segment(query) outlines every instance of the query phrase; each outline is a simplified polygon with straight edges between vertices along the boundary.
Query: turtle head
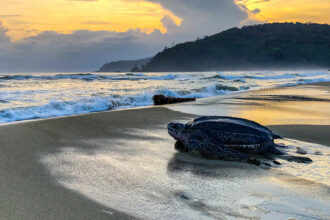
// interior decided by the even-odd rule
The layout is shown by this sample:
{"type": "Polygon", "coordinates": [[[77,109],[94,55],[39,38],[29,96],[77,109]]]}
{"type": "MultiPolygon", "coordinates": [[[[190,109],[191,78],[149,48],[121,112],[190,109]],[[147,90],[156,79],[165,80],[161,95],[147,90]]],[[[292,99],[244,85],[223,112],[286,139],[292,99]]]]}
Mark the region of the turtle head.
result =
{"type": "Polygon", "coordinates": [[[183,143],[185,142],[185,136],[186,126],[184,124],[180,123],[169,123],[167,127],[168,128],[168,132],[172,137],[178,141],[179,141],[183,143]]]}

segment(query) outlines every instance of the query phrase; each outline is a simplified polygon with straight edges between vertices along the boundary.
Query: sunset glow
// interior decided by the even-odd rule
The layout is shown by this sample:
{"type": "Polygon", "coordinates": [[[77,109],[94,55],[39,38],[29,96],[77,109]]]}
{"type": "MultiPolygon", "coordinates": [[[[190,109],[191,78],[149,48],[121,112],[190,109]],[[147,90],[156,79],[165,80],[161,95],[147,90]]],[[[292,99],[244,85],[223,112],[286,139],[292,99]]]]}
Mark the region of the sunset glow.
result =
{"type": "Polygon", "coordinates": [[[50,1],[40,0],[24,0],[18,1],[6,0],[2,0],[0,11],[0,20],[8,30],[7,34],[14,40],[18,40],[29,36],[33,36],[45,31],[54,31],[60,33],[70,33],[76,30],[84,30],[99,31],[101,30],[122,32],[131,29],[140,29],[144,32],[149,33],[156,29],[160,30],[163,33],[167,31],[161,21],[166,16],[173,20],[174,23],[179,26],[182,20],[170,11],[164,8],[159,4],[141,0],[54,0],[50,1]]]}
{"type": "Polygon", "coordinates": [[[247,11],[249,15],[249,19],[251,19],[262,22],[301,22],[324,23],[330,23],[330,0],[235,0],[235,3],[240,6],[243,11],[247,11]]]}
{"type": "MultiPolygon", "coordinates": [[[[139,29],[143,32],[150,33],[155,30],[159,30],[163,33],[168,32],[161,19],[171,20],[179,27],[183,20],[180,16],[180,14],[176,14],[162,4],[156,1],[144,0],[47,0],[23,0],[19,1],[7,0],[1,0],[0,21],[5,28],[12,41],[16,41],[31,36],[35,36],[44,31],[51,31],[68,34],[78,30],[103,31],[109,31],[124,32],[130,29],[139,29]]],[[[240,23],[251,22],[303,22],[330,23],[330,0],[233,0],[240,9],[248,14],[247,18],[240,23]]]]}

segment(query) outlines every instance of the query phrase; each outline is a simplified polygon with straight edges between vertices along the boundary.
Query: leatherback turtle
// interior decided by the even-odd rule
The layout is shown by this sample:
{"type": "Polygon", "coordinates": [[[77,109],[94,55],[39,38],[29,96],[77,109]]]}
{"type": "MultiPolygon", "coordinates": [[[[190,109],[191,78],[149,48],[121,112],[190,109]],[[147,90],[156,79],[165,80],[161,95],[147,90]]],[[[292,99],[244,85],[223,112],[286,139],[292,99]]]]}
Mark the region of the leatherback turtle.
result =
{"type": "Polygon", "coordinates": [[[252,157],[252,162],[256,162],[258,160],[252,155],[282,155],[287,154],[280,148],[284,148],[274,143],[274,139],[281,138],[280,136],[275,134],[267,128],[255,122],[246,119],[222,116],[205,116],[196,119],[186,124],[178,123],[172,123],[168,124],[168,132],[173,138],[177,140],[176,148],[181,151],[197,153],[203,157],[214,159],[236,160],[250,162],[252,157]]]}

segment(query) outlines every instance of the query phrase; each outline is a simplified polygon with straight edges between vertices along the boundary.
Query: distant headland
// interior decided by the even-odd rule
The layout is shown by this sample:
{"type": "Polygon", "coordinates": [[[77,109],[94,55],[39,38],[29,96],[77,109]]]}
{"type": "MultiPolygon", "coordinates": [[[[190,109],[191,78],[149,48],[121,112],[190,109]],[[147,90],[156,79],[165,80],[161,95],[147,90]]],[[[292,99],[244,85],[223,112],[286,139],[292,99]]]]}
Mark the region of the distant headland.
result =
{"type": "MultiPolygon", "coordinates": [[[[310,68],[330,68],[330,25],[325,24],[305,23],[268,23],[257,25],[247,26],[240,28],[232,28],[217,34],[190,42],[182,43],[176,45],[170,48],[166,48],[151,58],[135,61],[131,61],[127,66],[132,71],[152,72],[183,71],[249,70],[264,69],[310,68]]],[[[99,71],[107,72],[114,71],[113,69],[106,69],[104,65],[99,71]]]]}
{"type": "Polygon", "coordinates": [[[141,70],[142,66],[147,64],[151,59],[152,58],[143,58],[145,59],[131,60],[115,61],[107,63],[100,68],[97,72],[130,72],[128,71],[138,72],[141,70]]]}

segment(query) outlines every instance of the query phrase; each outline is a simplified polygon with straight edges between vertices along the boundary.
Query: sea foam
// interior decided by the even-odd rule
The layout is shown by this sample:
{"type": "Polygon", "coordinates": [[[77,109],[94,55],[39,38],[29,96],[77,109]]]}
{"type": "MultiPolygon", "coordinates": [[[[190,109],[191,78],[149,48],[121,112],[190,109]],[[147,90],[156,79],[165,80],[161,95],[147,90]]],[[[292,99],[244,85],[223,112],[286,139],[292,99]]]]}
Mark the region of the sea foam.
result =
{"type": "Polygon", "coordinates": [[[224,94],[228,92],[241,90],[239,88],[223,85],[219,83],[215,83],[205,87],[203,87],[192,90],[183,90],[173,91],[169,89],[162,89],[150,92],[128,96],[113,96],[86,98],[73,101],[51,101],[45,105],[37,106],[31,106],[14,108],[4,109],[0,110],[0,123],[31,119],[44,118],[82,114],[91,112],[95,112],[133,107],[147,106],[153,104],[152,97],[157,94],[162,94],[166,96],[181,98],[192,98],[190,97],[200,98],[224,94]]]}
{"type": "Polygon", "coordinates": [[[156,94],[180,98],[201,98],[226,94],[245,90],[267,88],[277,86],[281,86],[330,81],[330,75],[328,71],[272,71],[257,72],[249,71],[241,72],[209,72],[187,73],[64,73],[8,74],[4,74],[0,75],[0,123],[39,118],[44,118],[82,114],[86,113],[142,106],[153,105],[152,97],[156,94]]]}

